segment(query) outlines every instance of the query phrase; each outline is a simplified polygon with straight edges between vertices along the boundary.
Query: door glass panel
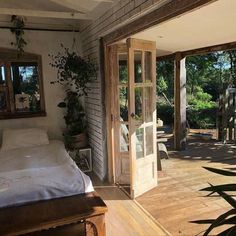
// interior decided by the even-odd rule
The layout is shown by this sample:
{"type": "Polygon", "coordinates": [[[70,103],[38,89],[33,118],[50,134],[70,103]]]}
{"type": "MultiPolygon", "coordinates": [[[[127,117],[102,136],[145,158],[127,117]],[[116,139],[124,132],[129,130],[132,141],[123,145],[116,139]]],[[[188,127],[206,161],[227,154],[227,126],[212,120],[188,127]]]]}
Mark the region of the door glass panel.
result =
{"type": "Polygon", "coordinates": [[[145,136],[146,142],[146,155],[154,154],[153,153],[153,126],[149,126],[145,128],[145,135],[146,137],[145,136]]]}
{"type": "Polygon", "coordinates": [[[152,53],[147,51],[146,50],[144,54],[144,58],[145,74],[145,82],[151,82],[152,80],[152,53]]]}
{"type": "Polygon", "coordinates": [[[144,95],[145,111],[145,122],[152,122],[153,120],[153,88],[151,87],[145,87],[144,90],[144,95]]]}
{"type": "Polygon", "coordinates": [[[129,132],[128,125],[121,123],[120,130],[120,150],[121,152],[125,152],[129,151],[129,132]]]}
{"type": "Polygon", "coordinates": [[[128,121],[128,87],[123,87],[119,88],[119,98],[120,114],[120,120],[123,121],[128,121]]]}
{"type": "Polygon", "coordinates": [[[138,120],[142,120],[143,115],[142,114],[142,98],[143,94],[142,87],[136,87],[135,90],[135,119],[138,120]]]}
{"type": "Polygon", "coordinates": [[[144,156],[143,149],[144,151],[143,144],[144,146],[143,140],[144,136],[144,132],[143,128],[137,128],[135,133],[136,137],[135,136],[136,140],[136,158],[139,159],[143,157],[144,157],[144,156]]]}
{"type": "Polygon", "coordinates": [[[6,85],[5,72],[5,68],[2,64],[0,67],[0,85],[6,85]]]}
{"type": "Polygon", "coordinates": [[[142,62],[141,64],[142,58],[142,52],[140,51],[134,51],[134,74],[135,78],[134,79],[135,83],[141,83],[142,81],[142,62]]]}
{"type": "Polygon", "coordinates": [[[127,59],[127,54],[123,53],[124,54],[120,54],[118,55],[119,65],[119,82],[123,84],[127,84],[128,82],[128,74],[127,59]]]}

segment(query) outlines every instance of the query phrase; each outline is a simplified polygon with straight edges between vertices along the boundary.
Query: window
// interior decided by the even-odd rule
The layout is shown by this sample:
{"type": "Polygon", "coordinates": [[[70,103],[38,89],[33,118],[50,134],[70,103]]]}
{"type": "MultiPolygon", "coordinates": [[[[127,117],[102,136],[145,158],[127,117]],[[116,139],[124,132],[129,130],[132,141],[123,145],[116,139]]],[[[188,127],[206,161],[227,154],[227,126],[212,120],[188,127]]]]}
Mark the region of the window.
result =
{"type": "Polygon", "coordinates": [[[42,116],[46,115],[45,110],[43,90],[43,84],[41,64],[41,57],[37,55],[26,53],[21,57],[19,58],[16,57],[16,52],[12,50],[8,50],[4,49],[2,53],[0,49],[0,119],[17,118],[27,117],[42,116]]]}

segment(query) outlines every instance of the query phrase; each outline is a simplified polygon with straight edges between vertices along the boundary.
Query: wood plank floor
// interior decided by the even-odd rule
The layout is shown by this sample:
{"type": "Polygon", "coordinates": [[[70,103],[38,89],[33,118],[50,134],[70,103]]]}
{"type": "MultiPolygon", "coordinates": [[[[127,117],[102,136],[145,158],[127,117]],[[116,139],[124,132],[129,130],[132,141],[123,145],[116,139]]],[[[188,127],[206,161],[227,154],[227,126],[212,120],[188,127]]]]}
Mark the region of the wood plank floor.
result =
{"type": "MultiPolygon", "coordinates": [[[[159,172],[159,185],[154,189],[146,193],[136,200],[174,236],[181,235],[187,236],[202,235],[202,232],[206,229],[207,225],[198,225],[190,223],[188,221],[204,219],[211,219],[215,218],[228,209],[230,209],[229,205],[222,199],[215,195],[212,197],[205,197],[206,193],[197,191],[200,189],[208,186],[208,182],[213,184],[230,183],[235,182],[235,177],[225,177],[210,172],[202,168],[202,166],[206,166],[236,170],[236,146],[224,145],[213,142],[207,142],[196,140],[192,140],[188,147],[188,150],[181,152],[174,152],[170,154],[171,158],[167,160],[162,160],[163,171],[159,172]]],[[[216,235],[214,231],[212,235],[216,235]]]]}
{"type": "Polygon", "coordinates": [[[106,224],[107,236],[165,236],[169,234],[164,230],[141,210],[136,203],[128,198],[118,187],[114,186],[104,186],[104,182],[101,187],[97,185],[96,180],[94,184],[95,185],[95,189],[98,193],[104,200],[108,207],[108,213],[106,213],[106,224]]]}

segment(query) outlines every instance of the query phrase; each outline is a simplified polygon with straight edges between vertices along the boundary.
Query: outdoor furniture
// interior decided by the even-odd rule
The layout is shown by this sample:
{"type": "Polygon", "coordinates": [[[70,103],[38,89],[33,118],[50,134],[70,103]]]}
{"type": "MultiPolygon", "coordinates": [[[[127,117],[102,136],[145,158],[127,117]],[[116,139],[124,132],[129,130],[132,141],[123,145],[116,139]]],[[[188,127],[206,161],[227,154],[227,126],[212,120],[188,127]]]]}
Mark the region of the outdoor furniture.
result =
{"type": "Polygon", "coordinates": [[[164,143],[161,143],[157,142],[157,170],[160,171],[162,170],[161,160],[162,158],[162,154],[166,155],[165,156],[165,159],[169,159],[169,157],[167,149],[164,143]]]}

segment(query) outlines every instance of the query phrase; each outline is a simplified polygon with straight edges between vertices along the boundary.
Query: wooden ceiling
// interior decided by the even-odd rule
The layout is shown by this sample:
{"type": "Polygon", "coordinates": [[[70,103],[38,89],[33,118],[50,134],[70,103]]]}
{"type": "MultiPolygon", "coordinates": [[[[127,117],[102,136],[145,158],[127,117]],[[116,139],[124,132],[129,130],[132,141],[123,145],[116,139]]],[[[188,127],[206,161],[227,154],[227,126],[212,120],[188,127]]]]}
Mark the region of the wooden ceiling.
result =
{"type": "Polygon", "coordinates": [[[152,27],[134,35],[132,37],[140,39],[147,39],[152,41],[156,41],[157,49],[157,55],[162,56],[181,51],[185,51],[227,43],[236,42],[236,31],[234,27],[234,22],[236,22],[236,0],[218,0],[214,2],[198,9],[179,16],[155,26],[152,27]]]}
{"type": "Polygon", "coordinates": [[[119,0],[20,0],[0,0],[0,26],[6,26],[9,24],[11,15],[18,15],[27,17],[27,24],[39,27],[47,24],[52,26],[59,27],[71,27],[72,24],[78,30],[80,23],[81,23],[95,19],[102,14],[119,0]]]}

